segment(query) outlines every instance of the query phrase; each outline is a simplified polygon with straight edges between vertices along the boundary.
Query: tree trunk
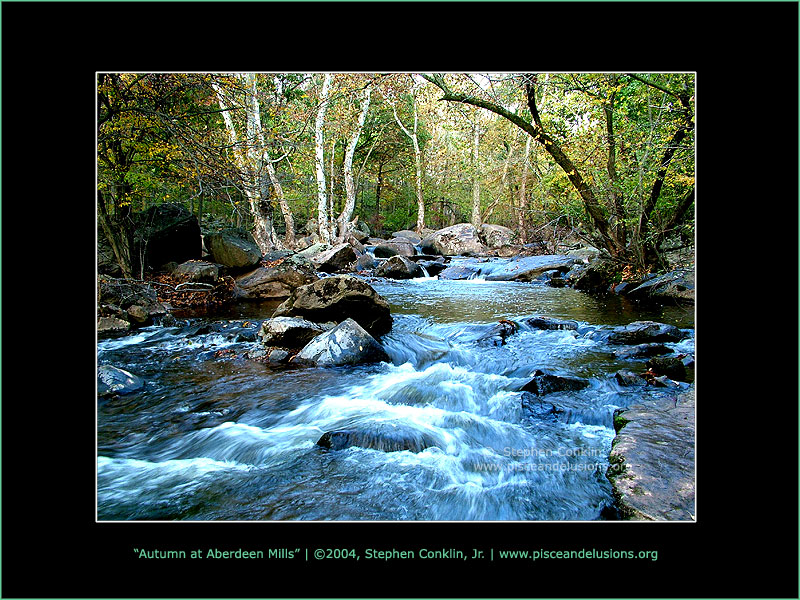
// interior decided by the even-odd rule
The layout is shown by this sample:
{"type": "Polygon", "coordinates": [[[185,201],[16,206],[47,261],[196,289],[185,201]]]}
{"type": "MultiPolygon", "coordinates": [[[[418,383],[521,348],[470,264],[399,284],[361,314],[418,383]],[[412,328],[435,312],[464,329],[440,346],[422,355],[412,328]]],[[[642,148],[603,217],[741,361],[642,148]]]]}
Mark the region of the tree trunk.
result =
{"type": "Polygon", "coordinates": [[[410,131],[404,126],[398,115],[394,103],[392,106],[393,114],[396,121],[402,130],[411,140],[414,148],[415,164],[415,177],[417,204],[417,219],[415,228],[417,233],[421,233],[424,227],[425,213],[424,198],[422,184],[422,156],[417,133],[418,131],[418,113],[415,93],[413,100],[413,112],[414,120],[413,129],[410,131]]]}
{"type": "Polygon", "coordinates": [[[324,79],[320,97],[320,104],[317,112],[315,124],[315,144],[316,172],[318,196],[318,230],[321,241],[329,244],[331,241],[324,169],[324,130],[325,116],[327,108],[329,91],[333,74],[327,73],[324,79]]]}
{"type": "Polygon", "coordinates": [[[577,167],[564,152],[558,143],[543,130],[536,105],[535,94],[535,78],[529,79],[525,84],[529,108],[533,118],[533,124],[495,103],[450,90],[440,76],[423,74],[424,78],[440,88],[444,93],[443,100],[465,103],[489,110],[507,119],[522,129],[541,145],[562,169],[579,195],[586,211],[599,236],[596,243],[615,257],[625,252],[625,248],[620,248],[611,234],[608,221],[598,200],[590,186],[586,183],[577,167]]]}
{"type": "Polygon", "coordinates": [[[246,86],[246,111],[247,141],[246,152],[251,191],[249,195],[252,216],[254,220],[253,233],[256,242],[263,254],[272,250],[276,245],[277,237],[266,205],[269,203],[269,188],[262,174],[262,165],[260,107],[257,99],[256,78],[255,73],[248,73],[243,76],[246,86]]]}
{"type": "Polygon", "coordinates": [[[276,195],[281,212],[284,219],[286,230],[284,241],[285,248],[293,249],[296,245],[296,236],[293,215],[284,194],[282,186],[278,179],[273,165],[270,161],[269,155],[265,148],[264,153],[266,169],[276,195]]]}
{"type": "Polygon", "coordinates": [[[383,180],[383,169],[384,163],[379,161],[378,170],[376,184],[375,219],[375,224],[380,226],[380,209],[381,191],[383,180]]]}
{"type": "Polygon", "coordinates": [[[345,241],[350,230],[350,221],[355,207],[356,195],[356,190],[353,175],[353,159],[358,141],[365,122],[370,103],[371,89],[371,85],[367,85],[363,92],[360,104],[360,112],[357,124],[345,153],[344,160],[343,171],[345,183],[346,195],[345,203],[341,213],[338,219],[338,233],[337,242],[341,243],[345,241]]]}
{"type": "Polygon", "coordinates": [[[112,225],[102,193],[98,189],[98,217],[105,236],[111,247],[124,278],[129,279],[133,279],[133,272],[130,255],[130,245],[126,234],[124,228],[120,231],[112,225]]]}
{"type": "Polygon", "coordinates": [[[527,243],[527,232],[525,222],[525,214],[528,209],[527,188],[527,182],[528,164],[530,153],[531,142],[532,138],[528,135],[526,142],[522,168],[519,197],[519,207],[517,213],[517,217],[520,241],[523,244],[527,243]]]}
{"type": "Polygon", "coordinates": [[[211,86],[215,91],[229,138],[235,164],[243,181],[243,190],[247,199],[253,222],[252,235],[263,254],[273,249],[276,237],[271,219],[262,208],[261,202],[264,189],[260,175],[261,154],[256,147],[257,134],[260,129],[260,113],[255,92],[255,77],[253,73],[241,77],[246,84],[245,91],[246,125],[246,145],[244,153],[239,142],[239,138],[229,112],[229,108],[222,88],[213,81],[211,86]]]}
{"type": "Polygon", "coordinates": [[[480,203],[480,187],[479,164],[479,152],[480,130],[478,123],[476,121],[473,125],[472,169],[473,173],[472,208],[471,213],[471,223],[476,229],[480,229],[482,224],[481,220],[480,203]]]}
{"type": "Polygon", "coordinates": [[[616,145],[613,116],[613,108],[615,93],[612,93],[608,101],[603,104],[606,125],[607,139],[607,171],[609,178],[609,194],[614,212],[613,230],[618,245],[623,248],[627,246],[626,223],[626,214],[619,189],[619,180],[616,169],[616,145]]]}

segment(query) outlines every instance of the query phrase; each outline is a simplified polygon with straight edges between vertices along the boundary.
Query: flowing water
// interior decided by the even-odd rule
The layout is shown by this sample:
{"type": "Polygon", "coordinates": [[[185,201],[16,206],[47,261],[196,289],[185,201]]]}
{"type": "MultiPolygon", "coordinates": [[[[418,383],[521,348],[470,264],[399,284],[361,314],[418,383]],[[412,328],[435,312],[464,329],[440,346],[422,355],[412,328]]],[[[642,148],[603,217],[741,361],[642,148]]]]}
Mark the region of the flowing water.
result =
{"type": "Polygon", "coordinates": [[[138,392],[98,402],[98,441],[97,514],[99,520],[419,520],[593,520],[613,516],[611,488],[605,476],[614,429],[613,410],[640,401],[645,394],[676,393],[668,390],[619,387],[612,374],[622,367],[643,370],[641,362],[616,359],[612,347],[590,336],[595,329],[649,318],[684,328],[691,337],[671,345],[676,351],[693,352],[693,310],[679,307],[640,308],[616,297],[600,300],[568,288],[553,288],[537,283],[421,280],[369,282],[391,305],[395,326],[382,340],[392,362],[353,367],[317,368],[269,365],[247,358],[259,345],[252,335],[275,306],[250,307],[245,321],[240,313],[210,319],[192,319],[180,327],[148,326],[128,336],[98,342],[98,364],[111,364],[139,375],[147,384],[138,392]],[[538,419],[522,407],[522,387],[535,370],[587,378],[590,386],[578,392],[557,392],[541,398],[563,409],[558,419],[538,419]],[[426,441],[420,448],[392,452],[371,448],[326,449],[316,444],[324,432],[337,430],[426,441]],[[578,330],[543,331],[526,326],[523,317],[535,315],[577,320],[578,330]],[[500,318],[517,322],[518,330],[504,340],[491,334],[500,318]]]}

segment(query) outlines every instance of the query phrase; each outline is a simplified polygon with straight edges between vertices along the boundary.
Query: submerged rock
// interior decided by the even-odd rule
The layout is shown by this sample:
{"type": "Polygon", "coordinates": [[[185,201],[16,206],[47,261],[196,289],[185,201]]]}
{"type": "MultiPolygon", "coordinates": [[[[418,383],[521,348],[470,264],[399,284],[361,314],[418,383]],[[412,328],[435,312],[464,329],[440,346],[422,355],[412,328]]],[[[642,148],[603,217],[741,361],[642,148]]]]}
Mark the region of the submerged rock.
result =
{"type": "Polygon", "coordinates": [[[317,442],[319,446],[333,450],[342,450],[353,446],[387,452],[408,451],[416,453],[436,445],[432,436],[406,426],[389,423],[385,424],[378,423],[368,429],[345,429],[325,432],[317,442]]]}
{"type": "Polygon", "coordinates": [[[103,365],[98,368],[97,395],[100,397],[105,397],[113,395],[121,395],[130,393],[138,390],[144,387],[144,381],[139,377],[125,370],[109,365],[103,365]]]}
{"type": "Polygon", "coordinates": [[[641,375],[629,370],[621,369],[614,374],[614,378],[620,385],[625,387],[636,386],[638,387],[647,385],[647,382],[641,375]]]}
{"type": "Polygon", "coordinates": [[[672,356],[668,357],[654,357],[648,360],[646,364],[652,372],[659,376],[665,376],[674,381],[687,381],[687,372],[682,358],[677,356],[672,356]]]}
{"type": "Polygon", "coordinates": [[[687,336],[677,326],[651,321],[636,321],[624,326],[615,327],[608,336],[607,340],[609,344],[626,345],[633,345],[645,343],[662,342],[676,342],[683,339],[687,336]]]}
{"type": "Polygon", "coordinates": [[[318,366],[336,366],[385,361],[391,360],[383,347],[365,330],[353,319],[348,318],[332,329],[319,335],[309,342],[295,357],[294,361],[312,363],[318,366]]]}
{"type": "Polygon", "coordinates": [[[583,389],[589,385],[589,381],[585,379],[574,377],[559,376],[546,373],[540,370],[536,370],[533,374],[533,379],[524,385],[521,390],[531,392],[539,396],[555,392],[566,391],[578,391],[583,389]]]}
{"type": "Polygon", "coordinates": [[[563,320],[542,316],[535,316],[524,321],[529,326],[533,328],[545,330],[578,330],[578,325],[577,321],[571,320],[563,320]]]}
{"type": "Polygon", "coordinates": [[[556,421],[564,414],[564,410],[549,402],[545,402],[537,395],[526,391],[522,393],[521,402],[521,406],[528,416],[541,420],[547,420],[556,421]]]}
{"type": "Polygon", "coordinates": [[[618,412],[615,421],[620,428],[612,444],[607,475],[623,518],[632,520],[689,521],[695,519],[695,470],[694,466],[695,446],[695,401],[693,388],[677,396],[647,401],[618,412]]]}
{"type": "Polygon", "coordinates": [[[672,349],[660,343],[643,343],[631,347],[618,350],[614,353],[617,358],[625,359],[647,358],[672,353],[672,349]]]}
{"type": "MultiPolygon", "coordinates": [[[[431,277],[439,275],[443,271],[448,267],[443,261],[423,260],[415,261],[419,266],[427,272],[427,275],[431,277]]],[[[423,277],[425,274],[423,272],[423,277]]]]}
{"type": "Polygon", "coordinates": [[[368,284],[355,276],[347,275],[339,275],[322,279],[309,284],[301,286],[293,290],[287,300],[276,309],[273,316],[298,316],[317,323],[322,323],[331,321],[339,323],[351,317],[373,336],[379,336],[389,332],[392,326],[392,319],[388,303],[368,284]]]}

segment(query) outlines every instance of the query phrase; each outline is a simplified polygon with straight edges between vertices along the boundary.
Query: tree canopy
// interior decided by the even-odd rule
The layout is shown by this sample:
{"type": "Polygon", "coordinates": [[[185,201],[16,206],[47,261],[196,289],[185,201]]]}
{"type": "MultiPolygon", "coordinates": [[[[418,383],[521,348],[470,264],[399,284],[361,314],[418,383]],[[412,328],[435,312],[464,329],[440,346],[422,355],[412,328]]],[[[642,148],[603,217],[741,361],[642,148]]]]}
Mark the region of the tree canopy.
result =
{"type": "Polygon", "coordinates": [[[206,231],[233,225],[250,229],[262,249],[294,248],[302,236],[316,235],[325,240],[343,240],[360,221],[377,237],[402,229],[428,230],[467,221],[505,225],[515,230],[522,241],[533,241],[554,225],[565,229],[622,262],[644,271],[662,266],[664,247],[693,241],[695,93],[693,73],[325,73],[100,73],[97,78],[98,222],[127,277],[141,269],[132,250],[132,214],[165,202],[179,202],[197,216],[206,231]]]}

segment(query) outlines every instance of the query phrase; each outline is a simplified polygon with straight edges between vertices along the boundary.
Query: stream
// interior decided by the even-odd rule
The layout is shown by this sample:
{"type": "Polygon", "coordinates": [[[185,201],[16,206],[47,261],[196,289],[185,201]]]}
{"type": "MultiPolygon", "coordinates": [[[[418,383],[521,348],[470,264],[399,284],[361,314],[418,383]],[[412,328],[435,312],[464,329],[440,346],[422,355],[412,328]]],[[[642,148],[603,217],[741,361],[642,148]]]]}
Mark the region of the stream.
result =
{"type": "Polygon", "coordinates": [[[637,306],[617,296],[599,299],[569,288],[553,288],[538,282],[445,281],[430,277],[404,281],[367,279],[390,304],[394,321],[393,330],[381,340],[392,362],[348,367],[322,368],[264,364],[246,356],[260,346],[254,334],[276,305],[236,305],[229,314],[184,320],[179,327],[148,326],[129,335],[98,341],[98,365],[110,364],[139,375],[146,383],[139,392],[97,401],[97,516],[99,520],[503,521],[508,520],[582,521],[613,518],[612,488],[605,476],[613,437],[613,411],[640,401],[644,395],[676,393],[663,388],[622,388],[612,376],[619,369],[645,370],[642,361],[618,359],[612,347],[590,335],[599,328],[648,319],[676,325],[691,334],[683,341],[667,345],[679,352],[694,352],[694,308],[675,306],[637,306]],[[564,409],[558,419],[536,418],[522,406],[522,387],[536,370],[589,379],[589,386],[579,391],[557,392],[541,398],[564,409]],[[316,445],[323,433],[336,430],[401,433],[425,440],[424,450],[389,451],[360,447],[332,450],[316,445]],[[541,330],[528,326],[523,319],[536,315],[578,321],[578,330],[541,330]],[[519,328],[502,343],[485,333],[501,319],[516,322],[519,328]]]}

